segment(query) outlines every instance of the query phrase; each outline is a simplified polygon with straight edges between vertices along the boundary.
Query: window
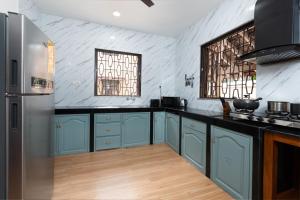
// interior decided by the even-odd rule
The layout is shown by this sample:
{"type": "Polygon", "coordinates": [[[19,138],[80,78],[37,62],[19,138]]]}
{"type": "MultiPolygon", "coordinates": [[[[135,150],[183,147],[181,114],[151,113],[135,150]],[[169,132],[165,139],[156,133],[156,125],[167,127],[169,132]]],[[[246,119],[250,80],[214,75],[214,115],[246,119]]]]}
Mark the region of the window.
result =
{"type": "Polygon", "coordinates": [[[242,98],[256,98],[256,64],[243,61],[238,59],[239,56],[250,52],[255,49],[255,30],[254,23],[250,22],[210,42],[201,46],[201,75],[200,98],[235,98],[233,97],[242,98]]]}
{"type": "Polygon", "coordinates": [[[141,64],[142,56],[141,54],[137,54],[122,52],[112,51],[108,50],[96,49],[95,52],[95,64],[96,68],[95,73],[95,96],[141,96],[141,64]]]}

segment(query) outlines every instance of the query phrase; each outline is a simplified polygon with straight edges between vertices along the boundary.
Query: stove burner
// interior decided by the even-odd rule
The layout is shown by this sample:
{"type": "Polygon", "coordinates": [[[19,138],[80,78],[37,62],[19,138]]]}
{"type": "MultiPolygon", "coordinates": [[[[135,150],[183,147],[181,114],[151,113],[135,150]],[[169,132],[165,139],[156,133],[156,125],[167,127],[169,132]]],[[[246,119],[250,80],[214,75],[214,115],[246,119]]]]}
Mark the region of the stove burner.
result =
{"type": "Polygon", "coordinates": [[[264,118],[262,116],[258,116],[257,119],[258,120],[256,121],[263,122],[264,118]]]}
{"type": "Polygon", "coordinates": [[[300,115],[290,115],[290,118],[294,120],[300,120],[300,115]]]}
{"type": "Polygon", "coordinates": [[[254,110],[242,109],[235,109],[236,113],[246,114],[250,114],[254,112],[254,110]]]}
{"type": "Polygon", "coordinates": [[[295,127],[300,128],[300,115],[291,115],[288,113],[281,113],[277,114],[271,113],[251,113],[233,112],[229,114],[231,115],[230,116],[236,119],[246,120],[247,121],[258,122],[267,124],[271,124],[283,126],[295,127]]]}
{"type": "Polygon", "coordinates": [[[264,112],[268,115],[266,116],[286,116],[290,114],[289,112],[272,112],[266,111],[264,112]]]}

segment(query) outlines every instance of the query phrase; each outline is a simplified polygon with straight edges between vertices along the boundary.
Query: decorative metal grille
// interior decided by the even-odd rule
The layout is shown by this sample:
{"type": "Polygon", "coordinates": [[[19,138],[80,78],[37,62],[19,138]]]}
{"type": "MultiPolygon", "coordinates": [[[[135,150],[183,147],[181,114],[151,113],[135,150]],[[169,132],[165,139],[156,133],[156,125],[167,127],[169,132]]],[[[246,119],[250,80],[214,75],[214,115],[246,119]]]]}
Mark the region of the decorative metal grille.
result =
{"type": "Polygon", "coordinates": [[[124,52],[112,51],[108,50],[96,49],[96,56],[95,54],[96,62],[96,70],[95,96],[140,96],[141,92],[141,63],[142,55],[124,52]]]}
{"type": "Polygon", "coordinates": [[[256,64],[242,61],[238,59],[239,56],[252,51],[255,49],[255,30],[254,23],[250,22],[206,44],[201,47],[201,77],[200,98],[217,98],[221,97],[226,98],[256,98],[256,64]]]}

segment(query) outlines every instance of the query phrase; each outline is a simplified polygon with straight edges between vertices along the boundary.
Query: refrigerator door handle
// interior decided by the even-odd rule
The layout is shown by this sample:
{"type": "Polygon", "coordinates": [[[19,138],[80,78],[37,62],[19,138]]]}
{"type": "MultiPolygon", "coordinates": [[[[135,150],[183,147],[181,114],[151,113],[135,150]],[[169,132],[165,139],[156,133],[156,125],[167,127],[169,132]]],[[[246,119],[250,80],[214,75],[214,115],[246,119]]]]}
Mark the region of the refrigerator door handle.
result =
{"type": "Polygon", "coordinates": [[[10,77],[10,85],[14,87],[16,87],[18,83],[18,61],[16,60],[11,60],[11,64],[10,77]]]}
{"type": "Polygon", "coordinates": [[[9,110],[8,115],[8,156],[8,185],[8,199],[22,199],[22,182],[23,184],[22,168],[23,164],[22,157],[23,148],[22,141],[22,97],[15,96],[13,97],[7,97],[9,110]]]}
{"type": "Polygon", "coordinates": [[[18,104],[16,103],[11,103],[11,120],[10,118],[11,122],[11,128],[13,129],[17,129],[18,127],[18,104]]]}

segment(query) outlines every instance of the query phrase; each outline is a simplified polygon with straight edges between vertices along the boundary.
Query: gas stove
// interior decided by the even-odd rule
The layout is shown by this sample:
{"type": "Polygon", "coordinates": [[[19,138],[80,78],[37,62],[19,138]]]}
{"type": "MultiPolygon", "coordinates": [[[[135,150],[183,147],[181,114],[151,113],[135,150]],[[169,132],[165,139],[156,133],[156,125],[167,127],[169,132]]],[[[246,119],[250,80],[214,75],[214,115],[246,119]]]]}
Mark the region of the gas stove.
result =
{"type": "Polygon", "coordinates": [[[272,125],[285,126],[287,127],[298,128],[300,129],[300,120],[299,116],[293,116],[288,113],[267,113],[239,112],[233,112],[229,115],[233,118],[234,118],[247,121],[256,122],[272,125]]]}

